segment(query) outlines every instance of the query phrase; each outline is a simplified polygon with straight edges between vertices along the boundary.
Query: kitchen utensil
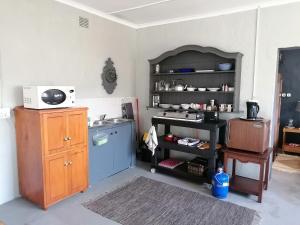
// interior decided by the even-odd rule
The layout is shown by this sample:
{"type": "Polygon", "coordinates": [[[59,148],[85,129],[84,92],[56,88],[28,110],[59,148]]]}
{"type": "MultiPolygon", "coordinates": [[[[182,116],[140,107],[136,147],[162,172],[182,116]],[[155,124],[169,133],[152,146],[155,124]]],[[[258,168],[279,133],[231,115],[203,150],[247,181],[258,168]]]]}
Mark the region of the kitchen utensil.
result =
{"type": "Polygon", "coordinates": [[[220,112],[224,112],[226,109],[226,104],[220,104],[219,109],[220,112]]]}
{"type": "Polygon", "coordinates": [[[183,91],[184,90],[184,86],[180,84],[177,84],[175,87],[175,91],[183,91]]]}
{"type": "Polygon", "coordinates": [[[166,109],[170,108],[171,106],[171,104],[159,104],[160,107],[166,109]]]}
{"type": "Polygon", "coordinates": [[[195,88],[193,87],[187,87],[187,91],[195,91],[195,88]]]}
{"type": "Polygon", "coordinates": [[[190,104],[181,104],[181,107],[186,110],[190,108],[190,104]]]}
{"type": "Polygon", "coordinates": [[[230,63],[220,63],[222,64],[218,64],[218,66],[219,70],[223,71],[227,71],[231,69],[232,68],[232,64],[230,63]]]}
{"type": "Polygon", "coordinates": [[[247,118],[250,119],[254,119],[256,118],[259,111],[259,106],[257,101],[255,100],[250,100],[246,102],[247,106],[247,118]]]}
{"type": "Polygon", "coordinates": [[[180,107],[180,105],[171,105],[172,108],[178,110],[180,107]]]}
{"type": "Polygon", "coordinates": [[[153,107],[158,107],[160,103],[160,96],[158,95],[153,95],[153,107]]]}
{"type": "Polygon", "coordinates": [[[154,90],[157,91],[159,91],[159,83],[160,82],[156,81],[154,86],[154,90]]]}
{"type": "Polygon", "coordinates": [[[195,69],[193,68],[179,68],[177,71],[181,73],[195,72],[195,69]]]}
{"type": "Polygon", "coordinates": [[[197,104],[191,103],[190,106],[192,109],[196,110],[200,109],[200,104],[197,104]]]}
{"type": "Polygon", "coordinates": [[[219,91],[221,89],[219,88],[207,88],[209,91],[214,92],[219,91]]]}
{"type": "Polygon", "coordinates": [[[232,108],[232,104],[227,104],[227,112],[232,112],[233,106],[232,108]]]}
{"type": "Polygon", "coordinates": [[[158,84],[158,90],[160,91],[164,91],[165,89],[165,81],[164,80],[160,80],[158,84]]]}
{"type": "Polygon", "coordinates": [[[206,88],[198,88],[198,91],[204,92],[205,90],[206,92],[206,88]]]}
{"type": "Polygon", "coordinates": [[[160,73],[160,65],[158,63],[155,67],[155,73],[160,73]]]}
{"type": "Polygon", "coordinates": [[[164,88],[165,91],[169,91],[170,89],[170,83],[165,83],[164,88]]]}
{"type": "Polygon", "coordinates": [[[211,112],[206,111],[205,113],[204,111],[204,118],[205,122],[218,122],[219,120],[219,112],[215,111],[211,111],[211,112]]]}

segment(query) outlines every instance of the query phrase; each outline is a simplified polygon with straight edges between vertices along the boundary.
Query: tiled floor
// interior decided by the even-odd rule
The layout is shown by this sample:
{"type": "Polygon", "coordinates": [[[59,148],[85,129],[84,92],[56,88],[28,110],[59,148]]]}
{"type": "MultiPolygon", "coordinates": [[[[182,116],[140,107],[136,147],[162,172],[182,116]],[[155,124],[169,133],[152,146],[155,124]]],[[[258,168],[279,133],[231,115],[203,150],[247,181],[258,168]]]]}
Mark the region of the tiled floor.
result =
{"type": "MultiPolygon", "coordinates": [[[[104,180],[92,187],[85,194],[78,194],[51,207],[46,211],[40,209],[25,200],[20,198],[0,206],[0,220],[2,220],[8,225],[112,225],[116,223],[107,219],[84,208],[81,204],[95,198],[120,186],[138,176],[143,176],[195,191],[210,195],[210,192],[205,185],[199,185],[169,176],[157,173],[152,175],[148,170],[148,166],[142,163],[138,163],[138,168],[129,169],[104,180]]],[[[268,191],[264,193],[262,204],[256,203],[256,196],[247,196],[230,193],[227,201],[231,202],[257,210],[262,218],[261,225],[296,225],[300,224],[300,175],[283,173],[273,170],[272,178],[268,191]]]]}

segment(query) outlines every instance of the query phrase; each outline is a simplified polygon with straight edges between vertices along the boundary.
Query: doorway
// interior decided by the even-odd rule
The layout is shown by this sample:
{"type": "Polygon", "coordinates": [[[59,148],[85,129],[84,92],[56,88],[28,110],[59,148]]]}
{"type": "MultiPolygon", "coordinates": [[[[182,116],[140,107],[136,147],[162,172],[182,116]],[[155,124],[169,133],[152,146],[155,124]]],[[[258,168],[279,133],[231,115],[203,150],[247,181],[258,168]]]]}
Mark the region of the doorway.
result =
{"type": "Polygon", "coordinates": [[[290,132],[292,130],[285,130],[289,132],[287,132],[283,132],[285,127],[288,125],[289,121],[293,122],[289,124],[292,125],[296,128],[300,128],[300,112],[296,111],[297,102],[300,101],[300,48],[290,48],[286,49],[279,49],[278,66],[278,72],[276,84],[275,101],[275,126],[274,143],[274,147],[280,152],[282,152],[282,147],[283,143],[291,144],[300,144],[300,133],[294,132],[290,132]],[[286,134],[284,139],[284,133],[286,134]]]}

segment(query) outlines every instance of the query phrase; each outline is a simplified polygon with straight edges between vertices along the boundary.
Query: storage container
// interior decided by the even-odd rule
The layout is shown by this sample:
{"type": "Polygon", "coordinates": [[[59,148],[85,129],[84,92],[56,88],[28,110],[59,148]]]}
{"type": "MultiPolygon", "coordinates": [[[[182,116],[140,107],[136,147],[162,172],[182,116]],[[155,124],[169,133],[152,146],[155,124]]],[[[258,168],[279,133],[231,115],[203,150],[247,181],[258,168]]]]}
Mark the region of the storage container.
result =
{"type": "Polygon", "coordinates": [[[227,147],[231,148],[243,150],[250,151],[258,153],[263,153],[267,149],[269,144],[270,124],[270,120],[252,121],[242,120],[238,118],[233,119],[229,120],[228,125],[228,132],[227,147]]]}

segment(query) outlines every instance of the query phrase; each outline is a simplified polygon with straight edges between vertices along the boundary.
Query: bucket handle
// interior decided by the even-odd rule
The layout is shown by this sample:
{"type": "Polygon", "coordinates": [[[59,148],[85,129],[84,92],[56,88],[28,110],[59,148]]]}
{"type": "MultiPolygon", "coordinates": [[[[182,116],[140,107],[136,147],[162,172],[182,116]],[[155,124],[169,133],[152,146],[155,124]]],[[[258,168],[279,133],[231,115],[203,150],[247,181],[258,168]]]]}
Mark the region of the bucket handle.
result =
{"type": "MultiPolygon", "coordinates": [[[[220,175],[221,173],[218,173],[216,174],[215,179],[219,185],[223,185],[223,183],[220,182],[217,177],[218,175],[220,175]]],[[[228,174],[224,173],[227,177],[229,181],[229,175],[228,174]]],[[[223,172],[222,172],[223,173],[223,172]]]]}

